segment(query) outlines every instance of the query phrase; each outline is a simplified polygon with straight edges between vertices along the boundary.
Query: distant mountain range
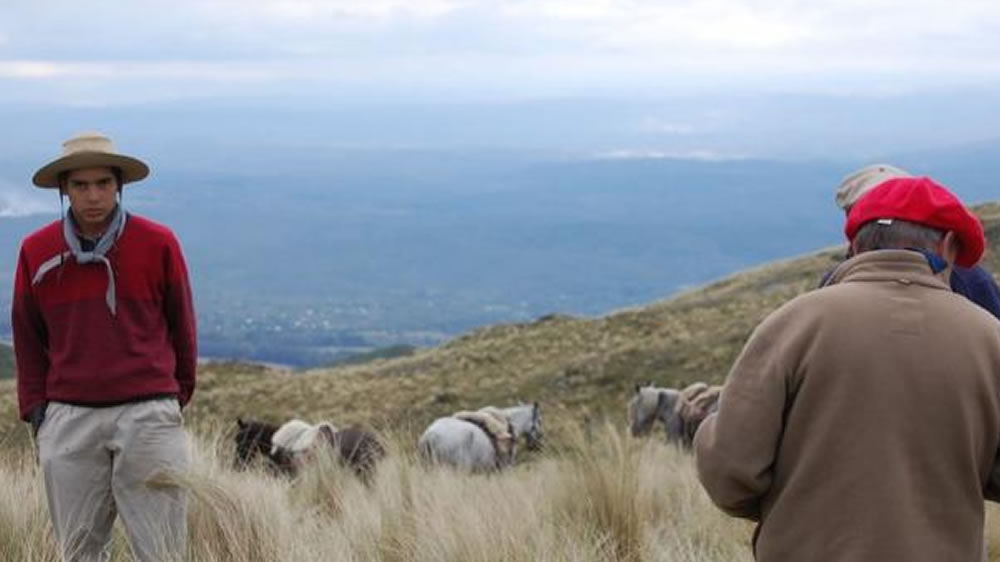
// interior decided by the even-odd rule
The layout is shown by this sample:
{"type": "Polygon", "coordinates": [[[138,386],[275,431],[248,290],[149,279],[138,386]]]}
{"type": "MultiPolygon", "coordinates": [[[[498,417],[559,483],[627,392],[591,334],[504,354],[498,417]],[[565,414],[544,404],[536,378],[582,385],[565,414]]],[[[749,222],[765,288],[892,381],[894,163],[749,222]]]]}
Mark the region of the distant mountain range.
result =
{"type": "Polygon", "coordinates": [[[8,103],[0,107],[0,121],[11,134],[0,140],[0,154],[26,163],[21,167],[25,178],[32,165],[55,153],[60,140],[72,131],[99,127],[111,133],[123,148],[154,157],[154,163],[172,168],[252,169],[259,159],[271,163],[266,149],[286,147],[307,152],[311,146],[346,147],[382,150],[403,148],[454,151],[482,148],[591,154],[618,152],[671,154],[675,156],[748,157],[760,159],[829,159],[847,162],[995,139],[1000,128],[1000,117],[995,110],[998,88],[985,88],[902,94],[874,92],[869,95],[752,94],[732,91],[721,95],[649,96],[637,99],[597,97],[468,102],[391,103],[385,100],[339,102],[326,96],[209,99],[195,97],[172,103],[96,106],[62,106],[8,103]]]}

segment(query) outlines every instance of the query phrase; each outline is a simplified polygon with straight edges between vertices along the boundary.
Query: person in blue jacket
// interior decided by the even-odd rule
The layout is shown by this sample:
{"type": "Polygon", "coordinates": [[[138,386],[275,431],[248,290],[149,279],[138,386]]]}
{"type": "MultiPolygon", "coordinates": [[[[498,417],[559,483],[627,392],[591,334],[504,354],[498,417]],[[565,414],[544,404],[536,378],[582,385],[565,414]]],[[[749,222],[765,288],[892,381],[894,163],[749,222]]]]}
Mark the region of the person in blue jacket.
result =
{"type": "MultiPolygon", "coordinates": [[[[949,279],[952,290],[964,296],[988,311],[1000,320],[1000,289],[991,274],[979,265],[970,267],[954,266],[949,279]]],[[[888,180],[901,177],[913,177],[908,171],[886,164],[874,164],[862,168],[846,176],[835,191],[835,202],[847,215],[855,203],[876,186],[888,180]]],[[[825,274],[820,284],[821,287],[826,285],[832,270],[825,274]]],[[[929,261],[933,261],[933,256],[929,256],[929,261]]],[[[931,263],[932,269],[935,263],[931,263]]]]}

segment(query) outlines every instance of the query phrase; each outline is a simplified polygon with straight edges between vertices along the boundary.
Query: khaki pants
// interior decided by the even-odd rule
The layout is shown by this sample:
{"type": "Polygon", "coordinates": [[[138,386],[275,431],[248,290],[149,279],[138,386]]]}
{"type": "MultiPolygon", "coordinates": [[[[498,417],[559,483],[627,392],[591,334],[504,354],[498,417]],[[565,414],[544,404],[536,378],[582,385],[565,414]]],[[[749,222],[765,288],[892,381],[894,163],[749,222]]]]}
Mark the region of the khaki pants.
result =
{"type": "Polygon", "coordinates": [[[147,485],[149,479],[160,474],[183,473],[188,465],[188,446],[178,403],[172,399],[158,399],[102,408],[81,407],[56,402],[50,403],[37,438],[48,503],[56,538],[63,560],[75,562],[105,561],[109,559],[111,532],[116,515],[120,514],[136,561],[148,562],[183,559],[186,538],[186,494],[181,487],[167,483],[147,485]]]}

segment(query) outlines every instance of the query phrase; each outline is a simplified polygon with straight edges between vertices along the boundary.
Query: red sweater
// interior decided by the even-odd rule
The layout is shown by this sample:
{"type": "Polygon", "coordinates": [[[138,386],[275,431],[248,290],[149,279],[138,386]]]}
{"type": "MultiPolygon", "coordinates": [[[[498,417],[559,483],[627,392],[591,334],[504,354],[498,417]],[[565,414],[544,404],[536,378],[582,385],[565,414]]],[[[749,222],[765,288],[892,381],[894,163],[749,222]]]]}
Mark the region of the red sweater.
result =
{"type": "Polygon", "coordinates": [[[48,272],[35,287],[31,282],[41,263],[68,249],[58,220],[29,235],[21,244],[12,303],[12,324],[20,416],[24,420],[40,402],[51,400],[94,406],[117,404],[154,396],[175,395],[183,406],[191,399],[195,385],[197,351],[195,322],[190,285],[180,245],[169,228],[130,213],[122,235],[106,255],[115,273],[117,314],[113,316],[104,299],[108,284],[107,268],[101,263],[78,264],[69,256],[62,265],[48,272]]]}

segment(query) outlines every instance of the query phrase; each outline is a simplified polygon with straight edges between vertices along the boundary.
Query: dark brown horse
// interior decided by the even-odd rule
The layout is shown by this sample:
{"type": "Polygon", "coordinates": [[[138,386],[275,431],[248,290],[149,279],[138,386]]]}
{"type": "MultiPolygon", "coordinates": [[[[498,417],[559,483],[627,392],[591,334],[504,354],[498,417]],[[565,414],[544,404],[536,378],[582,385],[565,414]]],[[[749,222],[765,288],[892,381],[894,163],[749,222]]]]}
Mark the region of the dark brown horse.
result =
{"type": "MultiPolygon", "coordinates": [[[[242,470],[248,467],[257,455],[261,455],[269,472],[290,477],[296,476],[301,464],[297,456],[281,447],[273,447],[272,438],[279,427],[259,421],[247,421],[237,419],[238,430],[235,437],[236,453],[234,468],[242,470]]],[[[320,425],[320,434],[336,454],[336,458],[345,466],[351,468],[356,475],[368,484],[378,462],[385,454],[384,448],[376,436],[371,432],[358,426],[351,426],[339,431],[332,430],[328,424],[320,425]]]]}
{"type": "Polygon", "coordinates": [[[350,426],[336,432],[324,431],[323,434],[338,455],[341,462],[352,469],[359,478],[368,483],[373,475],[378,462],[385,454],[385,449],[373,433],[358,426],[350,426]]]}

